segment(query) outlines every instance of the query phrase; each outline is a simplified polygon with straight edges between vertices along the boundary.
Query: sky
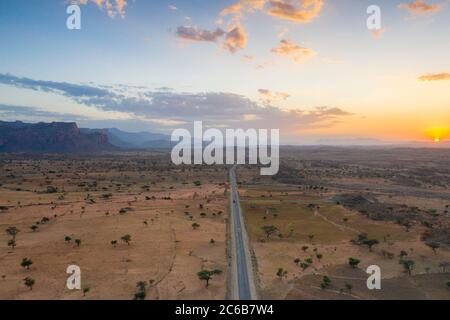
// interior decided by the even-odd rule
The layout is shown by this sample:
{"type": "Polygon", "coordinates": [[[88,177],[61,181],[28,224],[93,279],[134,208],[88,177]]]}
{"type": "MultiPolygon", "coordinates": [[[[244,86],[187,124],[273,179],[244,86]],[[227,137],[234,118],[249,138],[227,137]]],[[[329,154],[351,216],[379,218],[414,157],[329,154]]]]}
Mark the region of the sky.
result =
{"type": "Polygon", "coordinates": [[[0,121],[76,121],[81,127],[100,128],[116,127],[125,130],[169,133],[176,128],[192,128],[194,121],[204,121],[205,127],[230,128],[280,129],[281,141],[296,144],[323,142],[372,142],[429,141],[450,139],[450,1],[446,0],[177,0],[73,0],[3,0],[0,5],[0,121]],[[65,11],[70,4],[77,4],[81,10],[81,30],[69,30],[66,25],[69,14],[65,11]],[[367,26],[369,5],[380,7],[380,28],[372,31],[367,26]]]}

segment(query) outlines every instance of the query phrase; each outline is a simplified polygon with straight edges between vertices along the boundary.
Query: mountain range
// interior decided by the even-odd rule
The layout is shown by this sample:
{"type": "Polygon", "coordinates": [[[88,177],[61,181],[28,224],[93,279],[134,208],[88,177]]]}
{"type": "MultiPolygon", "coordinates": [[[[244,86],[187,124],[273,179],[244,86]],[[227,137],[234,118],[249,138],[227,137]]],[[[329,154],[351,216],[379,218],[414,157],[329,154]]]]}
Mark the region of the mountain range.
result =
{"type": "Polygon", "coordinates": [[[125,132],[115,128],[103,129],[92,129],[78,128],[76,123],[55,122],[49,123],[38,123],[32,124],[19,121],[11,122],[0,121],[0,152],[45,152],[68,153],[83,153],[113,151],[119,150],[169,148],[171,145],[170,136],[166,135],[146,132],[134,133],[125,132]]]}
{"type": "Polygon", "coordinates": [[[116,128],[108,128],[106,129],[81,129],[81,132],[88,134],[99,132],[107,135],[109,143],[113,145],[122,149],[145,149],[166,148],[170,148],[171,146],[170,136],[162,134],[146,132],[139,132],[135,133],[127,132],[120,130],[116,128]]]}

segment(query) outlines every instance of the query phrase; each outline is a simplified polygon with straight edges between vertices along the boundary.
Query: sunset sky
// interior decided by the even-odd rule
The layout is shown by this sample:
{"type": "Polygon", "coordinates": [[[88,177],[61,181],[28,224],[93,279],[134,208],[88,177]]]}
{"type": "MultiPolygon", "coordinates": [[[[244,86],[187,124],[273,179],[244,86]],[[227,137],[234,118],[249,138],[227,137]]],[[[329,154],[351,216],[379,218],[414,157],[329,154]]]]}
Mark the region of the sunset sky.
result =
{"type": "Polygon", "coordinates": [[[45,121],[75,121],[84,127],[99,128],[116,127],[130,131],[171,132],[174,128],[191,127],[194,120],[203,120],[207,126],[241,128],[280,128],[283,142],[300,144],[327,141],[350,141],[362,139],[373,139],[390,142],[450,138],[450,0],[214,0],[151,0],[78,0],[81,10],[82,30],[67,30],[66,25],[68,0],[3,0],[0,5],[0,120],[45,121]],[[373,4],[380,6],[382,29],[375,32],[366,27],[367,7],[373,4]]]}

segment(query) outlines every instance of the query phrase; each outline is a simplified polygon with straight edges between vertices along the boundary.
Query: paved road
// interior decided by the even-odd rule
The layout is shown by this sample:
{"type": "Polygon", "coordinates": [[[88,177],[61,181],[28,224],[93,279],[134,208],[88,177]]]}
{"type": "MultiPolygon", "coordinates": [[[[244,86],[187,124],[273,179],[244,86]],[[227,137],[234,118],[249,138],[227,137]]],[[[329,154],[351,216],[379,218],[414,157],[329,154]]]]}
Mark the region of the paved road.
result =
{"type": "Polygon", "coordinates": [[[244,222],[241,214],[241,210],[239,202],[239,197],[237,189],[235,166],[234,165],[230,171],[231,199],[231,220],[232,224],[231,229],[235,235],[232,237],[234,253],[233,251],[232,267],[235,273],[236,273],[233,278],[234,298],[238,300],[251,300],[256,299],[255,286],[254,286],[252,270],[252,263],[247,240],[244,222]]]}

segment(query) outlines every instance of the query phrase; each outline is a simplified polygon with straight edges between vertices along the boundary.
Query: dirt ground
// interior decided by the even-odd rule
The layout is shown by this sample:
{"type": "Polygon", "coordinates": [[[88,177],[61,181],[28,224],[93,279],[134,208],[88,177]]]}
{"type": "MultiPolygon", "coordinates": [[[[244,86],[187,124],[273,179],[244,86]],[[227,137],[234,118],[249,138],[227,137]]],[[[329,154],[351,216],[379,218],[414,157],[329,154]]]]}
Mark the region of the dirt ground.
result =
{"type": "Polygon", "coordinates": [[[450,289],[447,284],[450,280],[450,251],[445,238],[435,253],[425,242],[422,235],[427,231],[448,228],[448,210],[450,191],[445,185],[449,183],[447,162],[431,151],[421,152],[419,158],[415,159],[415,150],[388,151],[370,155],[347,149],[342,153],[337,148],[327,152],[326,148],[286,154],[280,170],[281,175],[270,179],[258,177],[257,172],[251,169],[239,169],[241,201],[257,264],[257,272],[261,297],[271,299],[450,299],[450,289]],[[350,192],[373,196],[385,207],[399,205],[419,208],[431,224],[427,225],[418,217],[408,227],[386,215],[384,220],[370,219],[367,214],[341,205],[334,200],[337,195],[350,192]],[[365,284],[369,275],[364,271],[373,264],[381,268],[382,290],[369,290],[365,284]],[[362,234],[378,243],[371,248],[352,242],[362,234]],[[422,166],[432,168],[433,175],[439,175],[440,179],[431,186],[426,173],[416,169],[422,166]],[[410,276],[400,260],[410,260],[415,263],[410,276]],[[404,175],[401,181],[395,180],[390,171],[393,167],[404,175]],[[350,257],[360,260],[357,268],[352,268],[348,263],[350,257]],[[320,288],[325,275],[332,282],[324,288],[320,288]],[[263,227],[276,227],[273,233],[267,234],[263,227]],[[423,184],[412,187],[407,185],[413,180],[423,184]],[[277,272],[281,268],[285,273],[278,277],[277,272]],[[358,189],[355,185],[365,186],[358,189]],[[403,250],[403,258],[399,257],[403,250]]]}
{"type": "Polygon", "coordinates": [[[137,282],[147,281],[146,299],[224,299],[226,295],[226,227],[228,199],[225,195],[227,170],[214,168],[176,168],[167,165],[167,159],[145,154],[139,155],[104,157],[91,159],[58,157],[49,159],[30,159],[24,156],[1,159],[0,214],[0,299],[132,299],[138,291],[137,282]],[[84,295],[82,290],[69,290],[66,286],[67,275],[66,270],[69,265],[80,266],[82,287],[90,290],[84,295]],[[223,274],[214,276],[206,289],[204,281],[200,281],[196,273],[204,269],[220,269],[223,274]],[[8,247],[7,243],[13,237],[4,231],[13,226],[20,230],[16,237],[16,248],[8,247]],[[21,266],[21,260],[28,257],[33,263],[29,270],[21,266]],[[26,277],[36,280],[32,290],[23,284],[26,277]],[[128,246],[121,238],[126,235],[132,236],[128,246]],[[53,193],[47,193],[49,185],[58,189],[53,193]],[[79,247],[75,242],[76,238],[82,241],[79,247]],[[38,228],[34,231],[30,229],[33,225],[38,228]],[[71,241],[65,241],[65,237],[70,237],[71,241]],[[193,223],[199,224],[194,230],[193,223]]]}

